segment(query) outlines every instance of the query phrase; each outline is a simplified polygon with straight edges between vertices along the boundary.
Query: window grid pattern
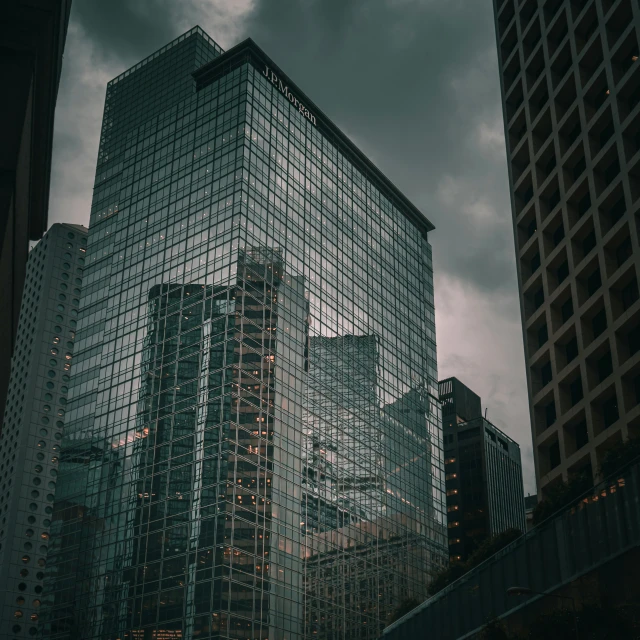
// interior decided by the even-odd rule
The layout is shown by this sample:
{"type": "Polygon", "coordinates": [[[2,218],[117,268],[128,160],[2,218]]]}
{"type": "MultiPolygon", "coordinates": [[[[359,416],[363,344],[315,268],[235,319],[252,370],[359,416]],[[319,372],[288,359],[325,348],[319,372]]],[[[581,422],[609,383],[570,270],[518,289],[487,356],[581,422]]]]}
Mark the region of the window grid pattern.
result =
{"type": "MultiPolygon", "coordinates": [[[[446,559],[441,419],[438,400],[431,246],[421,231],[255,69],[246,63],[197,92],[186,85],[180,99],[138,123],[135,104],[117,112],[128,83],[136,84],[138,70],[117,84],[119,94],[108,95],[105,111],[115,115],[103,135],[91,219],[87,267],[60,475],[63,493],[55,506],[45,633],[55,638],[81,637],[378,638],[390,612],[406,597],[425,598],[430,573],[446,559]]],[[[186,38],[156,59],[158,83],[179,85],[199,50],[186,38]]]]}
{"type": "Polygon", "coordinates": [[[630,0],[592,0],[588,2],[511,0],[494,2],[512,202],[536,470],[539,489],[577,473],[596,474],[608,449],[619,440],[640,435],[640,313],[638,290],[639,246],[638,219],[640,152],[638,113],[640,98],[640,70],[638,42],[640,7],[630,0]]]}

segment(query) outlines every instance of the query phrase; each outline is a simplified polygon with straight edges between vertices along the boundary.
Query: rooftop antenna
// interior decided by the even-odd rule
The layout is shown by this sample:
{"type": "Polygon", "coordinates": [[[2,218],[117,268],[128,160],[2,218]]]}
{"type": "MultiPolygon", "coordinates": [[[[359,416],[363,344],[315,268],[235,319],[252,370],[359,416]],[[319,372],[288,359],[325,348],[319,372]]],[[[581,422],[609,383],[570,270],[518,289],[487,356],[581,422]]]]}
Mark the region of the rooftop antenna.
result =
{"type": "Polygon", "coordinates": [[[485,420],[487,419],[487,415],[488,407],[486,407],[485,410],[485,417],[484,415],[485,420]]]}

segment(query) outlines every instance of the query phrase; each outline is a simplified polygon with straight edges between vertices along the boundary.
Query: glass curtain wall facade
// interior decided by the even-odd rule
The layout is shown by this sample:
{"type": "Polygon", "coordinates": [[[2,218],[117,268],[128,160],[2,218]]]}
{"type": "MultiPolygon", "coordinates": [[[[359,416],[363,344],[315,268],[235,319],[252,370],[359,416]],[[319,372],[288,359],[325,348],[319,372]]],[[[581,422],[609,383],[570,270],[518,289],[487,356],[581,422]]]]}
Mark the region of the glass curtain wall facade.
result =
{"type": "Polygon", "coordinates": [[[52,529],[55,534],[46,592],[46,636],[54,638],[377,638],[391,610],[407,597],[425,598],[429,574],[446,560],[441,420],[438,400],[431,249],[426,236],[432,227],[250,40],[224,54],[197,27],[109,84],[99,156],[73,378],[52,529]]]}

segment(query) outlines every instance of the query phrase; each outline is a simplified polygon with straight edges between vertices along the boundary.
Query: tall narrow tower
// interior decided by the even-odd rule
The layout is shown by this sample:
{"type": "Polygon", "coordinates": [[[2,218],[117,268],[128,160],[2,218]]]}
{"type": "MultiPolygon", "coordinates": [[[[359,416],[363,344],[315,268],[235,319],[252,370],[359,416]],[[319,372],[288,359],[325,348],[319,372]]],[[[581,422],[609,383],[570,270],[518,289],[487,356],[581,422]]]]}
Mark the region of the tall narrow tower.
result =
{"type": "Polygon", "coordinates": [[[0,439],[0,583],[0,640],[34,636],[40,622],[42,591],[51,533],[51,523],[59,464],[61,439],[67,410],[68,395],[85,262],[87,230],[79,225],[55,224],[29,253],[15,350],[11,365],[11,375],[0,439]]]}
{"type": "Polygon", "coordinates": [[[430,573],[446,559],[441,425],[437,383],[430,232],[434,227],[250,39],[225,53],[196,27],[108,84],[89,235],[85,294],[82,299],[77,353],[52,531],[55,536],[46,591],[45,635],[54,638],[364,638],[377,639],[390,613],[406,598],[425,598],[430,573]]]}
{"type": "Polygon", "coordinates": [[[616,442],[640,435],[640,303],[638,287],[639,251],[640,99],[640,66],[639,57],[640,6],[631,0],[494,0],[506,139],[536,473],[539,491],[544,495],[549,486],[583,472],[596,477],[604,455],[616,442]]]}

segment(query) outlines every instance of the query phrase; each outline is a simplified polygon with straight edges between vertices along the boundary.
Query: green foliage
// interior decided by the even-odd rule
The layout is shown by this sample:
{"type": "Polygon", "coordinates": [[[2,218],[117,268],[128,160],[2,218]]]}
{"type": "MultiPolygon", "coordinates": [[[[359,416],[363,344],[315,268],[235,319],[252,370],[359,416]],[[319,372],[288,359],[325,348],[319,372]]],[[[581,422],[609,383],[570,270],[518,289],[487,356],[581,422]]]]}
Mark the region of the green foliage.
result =
{"type": "Polygon", "coordinates": [[[549,613],[539,615],[534,619],[529,628],[529,633],[526,637],[532,640],[539,638],[545,638],[545,640],[573,640],[575,637],[575,618],[572,611],[563,608],[555,610],[549,613]]]}
{"type": "Polygon", "coordinates": [[[428,589],[429,596],[432,596],[486,560],[518,538],[523,534],[519,529],[507,529],[507,530],[493,537],[486,539],[479,545],[466,562],[453,562],[446,568],[441,570],[434,575],[428,589]]]}
{"type": "Polygon", "coordinates": [[[445,587],[459,578],[467,572],[466,563],[458,562],[452,562],[449,566],[435,573],[429,585],[428,590],[429,595],[432,596],[439,592],[445,587]]]}
{"type": "Polygon", "coordinates": [[[514,528],[510,528],[495,536],[485,539],[470,556],[466,563],[470,569],[480,564],[508,545],[522,536],[522,531],[514,528]]]}
{"type": "Polygon", "coordinates": [[[563,508],[568,506],[575,502],[587,491],[593,486],[591,472],[585,471],[573,476],[568,483],[557,483],[548,488],[546,497],[537,504],[533,511],[532,518],[534,526],[539,524],[563,508]]]}
{"type": "Polygon", "coordinates": [[[500,620],[498,618],[492,617],[487,622],[478,635],[476,640],[512,640],[512,636],[508,634],[505,624],[500,620]]]}
{"type": "Polygon", "coordinates": [[[601,476],[606,477],[616,472],[622,467],[628,464],[640,456],[640,438],[634,438],[624,442],[620,442],[608,451],[603,460],[600,470],[601,476]]]}
{"type": "Polygon", "coordinates": [[[399,619],[417,607],[420,603],[417,599],[413,598],[408,598],[403,600],[389,616],[388,624],[392,623],[399,619]]]}

